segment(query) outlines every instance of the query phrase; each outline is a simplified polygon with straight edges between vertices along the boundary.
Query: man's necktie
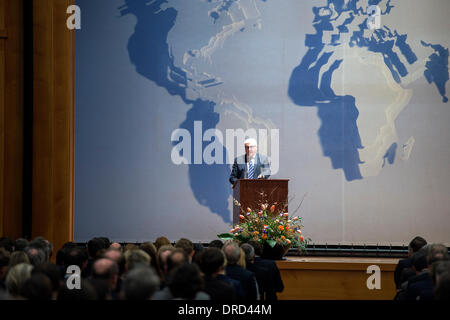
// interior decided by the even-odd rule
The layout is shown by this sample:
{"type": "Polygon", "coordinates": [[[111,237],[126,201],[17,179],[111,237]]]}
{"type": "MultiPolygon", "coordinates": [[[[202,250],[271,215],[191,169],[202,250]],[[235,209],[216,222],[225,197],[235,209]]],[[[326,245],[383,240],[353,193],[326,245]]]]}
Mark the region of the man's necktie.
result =
{"type": "Polygon", "coordinates": [[[249,163],[249,168],[248,179],[253,179],[254,170],[254,166],[251,160],[249,163]]]}

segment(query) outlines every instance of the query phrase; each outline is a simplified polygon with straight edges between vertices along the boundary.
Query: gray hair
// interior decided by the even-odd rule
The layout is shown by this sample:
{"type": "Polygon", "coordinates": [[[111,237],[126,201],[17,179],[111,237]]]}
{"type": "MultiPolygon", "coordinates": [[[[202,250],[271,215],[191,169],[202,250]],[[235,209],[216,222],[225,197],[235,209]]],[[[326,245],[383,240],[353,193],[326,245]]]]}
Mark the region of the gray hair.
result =
{"type": "Polygon", "coordinates": [[[34,267],[29,264],[21,263],[16,265],[9,270],[6,279],[5,284],[6,288],[11,295],[19,295],[21,289],[24,284],[31,276],[31,272],[34,267]]]}
{"type": "Polygon", "coordinates": [[[134,268],[138,265],[144,265],[149,266],[151,261],[151,257],[144,251],[140,249],[136,249],[134,250],[130,250],[126,251],[124,255],[126,262],[127,269],[130,270],[134,268]]]}
{"type": "Polygon", "coordinates": [[[160,281],[155,271],[150,267],[141,265],[129,271],[126,275],[123,284],[123,294],[125,299],[130,300],[147,300],[151,298],[156,290],[159,289],[160,281]]]}
{"type": "Polygon", "coordinates": [[[34,247],[28,247],[24,250],[28,257],[30,261],[31,265],[35,266],[35,267],[46,262],[47,261],[47,257],[45,252],[42,249],[34,247]]]}
{"type": "Polygon", "coordinates": [[[246,258],[246,263],[249,263],[253,261],[255,255],[255,251],[252,245],[251,245],[247,243],[243,243],[241,247],[243,250],[245,254],[246,258]]]}
{"type": "Polygon", "coordinates": [[[239,262],[240,254],[240,249],[238,245],[236,243],[232,242],[226,242],[223,247],[223,251],[225,254],[227,261],[228,264],[231,265],[237,264],[238,260],[239,262]]]}

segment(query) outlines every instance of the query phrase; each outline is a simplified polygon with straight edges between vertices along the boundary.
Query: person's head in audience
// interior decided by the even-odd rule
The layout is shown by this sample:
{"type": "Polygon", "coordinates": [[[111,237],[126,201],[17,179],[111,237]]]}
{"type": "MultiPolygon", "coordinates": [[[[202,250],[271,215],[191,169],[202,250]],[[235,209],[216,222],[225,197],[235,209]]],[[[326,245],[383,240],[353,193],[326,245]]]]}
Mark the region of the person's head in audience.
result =
{"type": "Polygon", "coordinates": [[[110,248],[103,254],[103,258],[107,258],[117,263],[118,269],[119,277],[123,275],[125,271],[126,261],[123,253],[119,250],[110,248]]]}
{"type": "Polygon", "coordinates": [[[30,264],[30,261],[27,255],[24,251],[15,251],[11,254],[8,266],[8,268],[11,268],[16,265],[21,263],[25,263],[30,264]]]}
{"type": "Polygon", "coordinates": [[[76,248],[68,248],[65,250],[64,257],[64,266],[67,270],[68,266],[75,265],[79,267],[81,271],[82,270],[86,267],[88,259],[87,255],[86,250],[75,247],[76,248]]]}
{"type": "Polygon", "coordinates": [[[167,237],[163,236],[156,238],[154,245],[158,251],[162,246],[167,245],[171,245],[171,243],[167,237]]]}
{"type": "Polygon", "coordinates": [[[28,245],[29,247],[29,241],[27,239],[23,238],[19,238],[15,240],[15,251],[23,251],[28,245]]]}
{"type": "Polygon", "coordinates": [[[103,243],[103,249],[105,249],[105,250],[109,248],[111,244],[111,242],[109,238],[105,237],[99,237],[99,238],[103,243]]]}
{"type": "Polygon", "coordinates": [[[427,243],[425,239],[419,236],[416,236],[415,238],[410,241],[408,248],[408,257],[412,257],[414,253],[418,252],[420,249],[426,245],[427,245],[427,243]]]}
{"type": "Polygon", "coordinates": [[[46,276],[50,280],[51,286],[52,298],[55,299],[59,290],[61,286],[62,282],[61,274],[59,268],[55,264],[48,262],[35,267],[32,271],[32,275],[38,274],[42,274],[46,276]]]}
{"type": "Polygon", "coordinates": [[[0,240],[0,248],[4,248],[7,251],[11,253],[15,250],[14,249],[15,241],[8,237],[1,237],[0,240]]]}
{"type": "Polygon", "coordinates": [[[135,268],[127,272],[124,279],[122,287],[121,298],[127,300],[149,300],[153,295],[158,288],[159,288],[160,282],[159,278],[153,269],[148,266],[140,265],[135,268]]]}
{"type": "Polygon", "coordinates": [[[52,300],[52,289],[51,282],[47,276],[41,273],[36,274],[32,274],[31,277],[26,280],[22,287],[20,291],[20,295],[24,298],[30,300],[52,300]]]}
{"type": "Polygon", "coordinates": [[[112,260],[103,258],[100,258],[95,261],[93,265],[91,277],[91,281],[97,292],[99,300],[111,299],[111,293],[116,287],[118,279],[118,267],[116,263],[112,260]]]}
{"type": "Polygon", "coordinates": [[[98,256],[100,251],[109,247],[109,244],[106,248],[105,245],[105,241],[100,238],[96,237],[88,241],[87,248],[88,246],[88,254],[90,259],[96,259],[98,256]]]}
{"type": "Polygon", "coordinates": [[[170,291],[175,299],[183,299],[192,300],[196,298],[197,293],[201,292],[204,288],[204,282],[201,276],[199,268],[196,264],[187,263],[183,263],[171,271],[170,274],[168,286],[170,291]]]}
{"type": "Polygon", "coordinates": [[[167,273],[169,273],[175,268],[180,265],[184,263],[188,263],[189,262],[189,258],[184,250],[180,248],[176,248],[176,249],[172,251],[170,255],[167,258],[167,263],[166,261],[167,269],[167,273]]]}
{"type": "Polygon", "coordinates": [[[45,255],[45,262],[49,261],[52,256],[53,250],[53,246],[51,242],[42,237],[36,237],[30,242],[28,247],[33,248],[40,249],[44,251],[45,255]]]}
{"type": "Polygon", "coordinates": [[[34,247],[35,246],[30,246],[24,249],[24,251],[27,255],[32,266],[37,266],[48,261],[47,260],[46,254],[43,249],[34,247]]]}
{"type": "Polygon", "coordinates": [[[223,273],[223,271],[226,265],[225,255],[221,249],[214,247],[209,247],[203,251],[200,257],[200,261],[199,265],[201,270],[205,276],[215,278],[219,274],[223,273]]]}
{"type": "Polygon", "coordinates": [[[417,274],[427,269],[428,266],[427,261],[427,257],[424,253],[419,251],[419,252],[414,253],[413,257],[412,255],[412,260],[411,262],[413,271],[417,274]]]}
{"type": "Polygon", "coordinates": [[[160,267],[163,274],[167,274],[167,257],[176,249],[171,245],[162,245],[158,250],[158,263],[160,267]]]}
{"type": "Polygon", "coordinates": [[[185,238],[182,238],[178,240],[175,245],[175,248],[178,248],[183,249],[188,257],[189,262],[191,262],[194,254],[195,253],[193,244],[190,240],[185,238]]]}
{"type": "Polygon", "coordinates": [[[428,255],[428,259],[429,265],[433,264],[434,262],[441,261],[445,261],[449,260],[449,256],[447,247],[445,245],[441,244],[431,244],[429,248],[428,255]]]}
{"type": "Polygon", "coordinates": [[[241,254],[240,248],[236,242],[232,241],[226,241],[222,249],[225,255],[227,260],[227,264],[231,266],[232,265],[236,265],[239,261],[241,254]]]}
{"type": "Polygon", "coordinates": [[[440,275],[438,284],[435,287],[434,294],[434,298],[435,300],[444,301],[450,301],[450,271],[448,271],[440,275]]]}
{"type": "Polygon", "coordinates": [[[220,249],[222,249],[223,245],[223,242],[221,240],[217,239],[216,240],[212,240],[209,244],[208,247],[212,247],[220,249]]]}
{"type": "Polygon", "coordinates": [[[113,244],[112,242],[109,248],[111,249],[115,249],[121,251],[122,249],[122,248],[121,244],[117,242],[113,242],[113,244]]]}
{"type": "Polygon", "coordinates": [[[251,241],[246,242],[254,248],[255,257],[257,256],[261,256],[263,252],[263,245],[260,243],[254,240],[249,240],[251,241]]]}
{"type": "Polygon", "coordinates": [[[127,272],[131,270],[140,265],[150,266],[150,256],[144,251],[140,249],[137,249],[133,250],[129,250],[124,253],[126,264],[126,268],[127,272]]]}
{"type": "Polygon", "coordinates": [[[76,289],[76,290],[68,288],[67,284],[65,282],[61,287],[57,296],[57,300],[64,301],[92,300],[97,300],[98,298],[97,293],[94,287],[91,282],[86,279],[81,278],[80,283],[80,289],[76,289]]]}
{"type": "Polygon", "coordinates": [[[150,263],[151,265],[157,273],[159,277],[161,274],[160,268],[158,263],[157,254],[157,250],[155,246],[152,242],[145,242],[141,244],[139,248],[144,251],[149,255],[151,259],[150,263]]]}
{"type": "Polygon", "coordinates": [[[21,290],[23,285],[27,279],[31,278],[31,273],[33,266],[29,264],[22,263],[15,266],[8,271],[6,278],[5,285],[10,295],[16,298],[20,297],[21,290]]]}
{"type": "Polygon", "coordinates": [[[11,260],[11,256],[10,252],[4,249],[5,248],[0,248],[0,281],[5,277],[11,260]]]}
{"type": "Polygon", "coordinates": [[[255,251],[253,246],[247,243],[245,243],[241,245],[241,249],[244,251],[246,264],[248,265],[254,263],[255,251]]]}

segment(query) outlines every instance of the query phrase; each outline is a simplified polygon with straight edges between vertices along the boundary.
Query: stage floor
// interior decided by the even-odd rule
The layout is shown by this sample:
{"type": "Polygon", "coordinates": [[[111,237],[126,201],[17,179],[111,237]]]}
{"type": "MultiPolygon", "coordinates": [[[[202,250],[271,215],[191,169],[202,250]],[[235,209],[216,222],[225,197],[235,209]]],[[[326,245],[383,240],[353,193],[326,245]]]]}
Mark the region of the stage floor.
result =
{"type": "Polygon", "coordinates": [[[280,271],[285,287],[284,291],[278,294],[279,300],[392,300],[396,292],[393,275],[396,266],[399,260],[398,258],[342,257],[290,257],[276,262],[280,271]]]}

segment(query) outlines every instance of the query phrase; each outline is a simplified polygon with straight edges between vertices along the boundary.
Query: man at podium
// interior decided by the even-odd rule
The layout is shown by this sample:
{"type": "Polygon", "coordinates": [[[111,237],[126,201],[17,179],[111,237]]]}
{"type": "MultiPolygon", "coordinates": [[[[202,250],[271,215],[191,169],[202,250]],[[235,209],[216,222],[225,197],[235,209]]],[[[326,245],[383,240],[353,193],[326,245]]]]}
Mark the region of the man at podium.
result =
{"type": "Polygon", "coordinates": [[[252,138],[249,138],[244,141],[245,149],[245,155],[236,158],[233,165],[229,180],[232,185],[239,179],[259,179],[263,178],[266,179],[270,177],[270,165],[267,157],[263,155],[257,153],[257,144],[256,140],[252,138]]]}

